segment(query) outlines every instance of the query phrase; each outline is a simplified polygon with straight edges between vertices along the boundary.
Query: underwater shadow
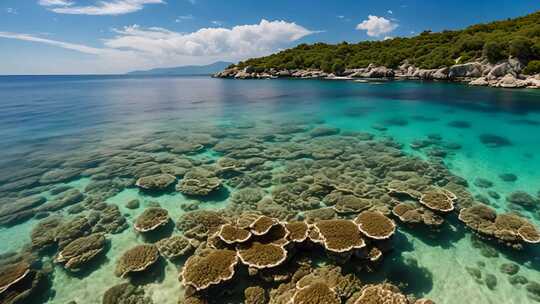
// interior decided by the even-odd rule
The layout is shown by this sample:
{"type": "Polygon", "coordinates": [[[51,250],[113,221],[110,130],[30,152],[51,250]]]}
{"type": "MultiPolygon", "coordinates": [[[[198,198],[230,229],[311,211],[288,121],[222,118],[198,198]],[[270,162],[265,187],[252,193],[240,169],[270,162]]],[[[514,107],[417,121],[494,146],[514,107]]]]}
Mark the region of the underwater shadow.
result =
{"type": "Polygon", "coordinates": [[[413,252],[414,249],[412,245],[403,234],[398,232],[394,237],[393,242],[395,249],[384,257],[381,267],[375,272],[367,276],[362,274],[362,278],[369,283],[378,283],[382,281],[388,281],[401,288],[403,292],[414,295],[418,297],[422,297],[433,289],[433,275],[429,269],[418,264],[417,260],[411,257],[403,257],[402,252],[413,252]]]}
{"type": "Polygon", "coordinates": [[[493,248],[502,255],[506,258],[526,268],[540,272],[540,248],[534,244],[525,244],[523,249],[517,250],[501,244],[489,241],[480,240],[493,248]]]}
{"type": "Polygon", "coordinates": [[[175,193],[176,192],[175,189],[174,185],[172,185],[164,189],[158,190],[145,190],[138,188],[139,190],[138,194],[142,196],[146,196],[156,198],[154,197],[159,197],[163,195],[171,195],[175,193]]]}
{"type": "Polygon", "coordinates": [[[224,201],[228,199],[230,195],[230,190],[225,187],[220,187],[220,188],[216,190],[205,196],[189,195],[185,195],[184,193],[184,196],[190,199],[193,199],[203,203],[208,202],[220,202],[224,201]]]}
{"type": "Polygon", "coordinates": [[[168,238],[169,237],[173,234],[175,227],[174,221],[170,220],[169,220],[166,225],[163,226],[153,231],[146,232],[144,233],[140,233],[141,236],[144,242],[149,243],[155,243],[162,239],[168,238]]]}
{"type": "Polygon", "coordinates": [[[47,277],[42,277],[34,286],[34,282],[24,283],[28,289],[29,286],[28,284],[32,285],[30,292],[27,297],[19,301],[13,303],[37,304],[43,304],[47,303],[55,296],[56,292],[52,288],[53,284],[51,278],[47,277]]]}
{"type": "Polygon", "coordinates": [[[464,227],[457,222],[457,218],[454,216],[445,218],[445,223],[436,232],[426,227],[418,227],[400,226],[399,229],[410,234],[422,242],[432,247],[439,247],[443,249],[449,249],[453,247],[455,243],[464,238],[466,231],[464,227]]]}
{"type": "Polygon", "coordinates": [[[130,282],[134,285],[139,286],[145,285],[153,283],[160,283],[164,281],[165,275],[166,261],[160,256],[157,261],[147,269],[141,272],[137,272],[129,274],[129,278],[130,282]]]}

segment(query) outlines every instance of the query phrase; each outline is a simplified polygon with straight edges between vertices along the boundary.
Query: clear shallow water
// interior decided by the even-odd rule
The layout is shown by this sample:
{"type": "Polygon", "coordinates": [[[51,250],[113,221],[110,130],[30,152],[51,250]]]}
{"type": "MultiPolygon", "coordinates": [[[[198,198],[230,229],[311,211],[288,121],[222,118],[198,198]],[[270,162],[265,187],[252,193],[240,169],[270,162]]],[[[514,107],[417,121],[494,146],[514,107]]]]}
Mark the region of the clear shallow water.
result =
{"type": "MultiPolygon", "coordinates": [[[[444,162],[451,172],[466,179],[471,193],[488,198],[491,206],[502,212],[516,209],[505,201],[505,197],[514,191],[523,190],[536,197],[540,194],[540,160],[537,152],[540,148],[540,92],[472,88],[457,84],[409,82],[360,83],[339,81],[283,80],[239,81],[196,77],[192,78],[65,77],[54,77],[0,77],[0,147],[0,185],[8,185],[14,181],[20,181],[28,168],[44,167],[43,173],[61,166],[63,161],[93,153],[112,156],[116,150],[140,145],[167,134],[187,135],[209,129],[240,130],[247,133],[270,129],[281,124],[314,126],[322,124],[339,128],[343,131],[360,131],[375,134],[375,141],[389,136],[402,145],[405,153],[429,160],[428,149],[411,149],[410,143],[436,133],[446,143],[460,144],[461,149],[449,150],[444,162]],[[485,145],[480,139],[481,134],[493,134],[508,140],[510,144],[495,148],[485,145]],[[492,181],[493,186],[487,190],[474,184],[479,177],[492,181]],[[505,173],[513,173],[519,178],[514,182],[504,182],[498,176],[505,173]],[[452,121],[466,122],[469,126],[460,128],[449,126],[452,121]],[[488,191],[496,191],[502,198],[490,199],[488,191]]],[[[532,281],[540,281],[540,262],[538,249],[516,254],[503,251],[496,257],[486,257],[470,244],[472,234],[456,223],[449,223],[457,232],[447,241],[429,239],[405,229],[400,229],[396,249],[385,261],[381,273],[366,276],[366,280],[385,276],[398,281],[410,281],[405,291],[430,298],[439,303],[454,303],[474,301],[479,303],[534,303],[524,287],[510,284],[507,275],[500,272],[500,266],[511,261],[520,264],[520,274],[532,281]],[[497,286],[491,290],[484,284],[477,284],[465,267],[481,268],[484,275],[493,274],[497,279],[497,286]]],[[[103,262],[86,276],[74,276],[57,264],[54,269],[53,285],[55,292],[48,303],[66,303],[74,299],[78,303],[100,303],[103,292],[108,288],[123,281],[113,275],[116,260],[126,249],[145,241],[130,228],[118,234],[110,235],[111,245],[103,262]]],[[[105,199],[107,203],[118,205],[130,225],[150,202],[157,202],[168,211],[175,222],[185,211],[179,206],[184,203],[199,203],[199,209],[220,209],[230,204],[227,197],[202,202],[175,192],[153,196],[142,193],[133,187],[124,188],[105,199]],[[134,210],[124,207],[132,199],[140,199],[142,207],[134,210]]],[[[183,291],[178,282],[178,265],[167,261],[162,281],[148,284],[144,287],[155,303],[175,303],[183,291]]],[[[30,241],[30,232],[40,220],[30,219],[14,226],[0,228],[0,254],[20,250],[30,241]]],[[[0,202],[5,204],[31,191],[53,200],[50,189],[33,183],[10,190],[0,202]]],[[[91,175],[82,178],[76,177],[60,182],[83,192],[92,179],[91,175]]],[[[221,156],[210,148],[189,158],[213,162],[221,156]]],[[[538,225],[540,220],[538,213],[519,209],[520,214],[538,225]]],[[[66,208],[55,212],[69,216],[66,208]]],[[[229,197],[237,190],[228,187],[229,197]]],[[[149,152],[157,156],[165,152],[149,152]]],[[[277,162],[274,171],[280,171],[277,162]]]]}

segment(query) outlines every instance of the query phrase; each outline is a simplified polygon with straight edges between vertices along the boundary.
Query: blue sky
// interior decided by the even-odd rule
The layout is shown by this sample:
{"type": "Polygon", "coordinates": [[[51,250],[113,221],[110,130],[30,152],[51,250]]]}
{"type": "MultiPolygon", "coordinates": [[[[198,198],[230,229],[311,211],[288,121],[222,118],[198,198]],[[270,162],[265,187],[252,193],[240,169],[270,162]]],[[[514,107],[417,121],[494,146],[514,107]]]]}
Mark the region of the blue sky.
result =
{"type": "Polygon", "coordinates": [[[332,43],[343,41],[354,42],[400,36],[410,36],[425,30],[459,29],[471,24],[514,17],[540,10],[540,0],[503,1],[495,0],[414,1],[410,0],[383,1],[359,0],[326,1],[318,0],[274,0],[268,1],[220,0],[1,0],[0,8],[0,74],[53,74],[122,73],[130,70],[193,64],[204,64],[219,60],[235,61],[268,54],[300,43],[322,41],[332,43]]]}

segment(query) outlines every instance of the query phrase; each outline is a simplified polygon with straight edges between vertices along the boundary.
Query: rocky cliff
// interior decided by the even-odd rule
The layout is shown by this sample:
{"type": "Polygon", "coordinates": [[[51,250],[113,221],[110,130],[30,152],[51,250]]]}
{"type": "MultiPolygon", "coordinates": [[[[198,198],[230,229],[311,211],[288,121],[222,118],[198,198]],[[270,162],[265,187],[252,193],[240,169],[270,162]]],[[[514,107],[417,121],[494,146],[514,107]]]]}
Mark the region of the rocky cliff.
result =
{"type": "Polygon", "coordinates": [[[382,66],[376,66],[372,64],[365,68],[353,69],[347,69],[338,74],[328,73],[316,69],[284,70],[271,69],[261,72],[256,71],[250,67],[240,69],[236,67],[214,74],[214,77],[223,78],[248,79],[291,78],[345,79],[382,79],[380,78],[395,79],[435,80],[467,82],[470,85],[509,88],[540,88],[540,74],[532,75],[524,75],[522,72],[525,66],[519,60],[511,58],[494,64],[485,61],[464,63],[438,69],[420,69],[406,62],[396,69],[392,69],[382,66]]]}

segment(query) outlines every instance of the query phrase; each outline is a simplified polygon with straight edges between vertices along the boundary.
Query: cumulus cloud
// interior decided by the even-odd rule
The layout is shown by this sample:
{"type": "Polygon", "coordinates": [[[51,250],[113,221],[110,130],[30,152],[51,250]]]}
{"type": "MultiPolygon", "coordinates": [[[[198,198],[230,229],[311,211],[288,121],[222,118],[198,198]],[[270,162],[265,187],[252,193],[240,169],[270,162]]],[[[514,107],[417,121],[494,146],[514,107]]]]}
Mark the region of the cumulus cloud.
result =
{"type": "Polygon", "coordinates": [[[219,55],[235,58],[262,55],[272,52],[279,48],[313,33],[314,32],[296,24],[283,21],[269,21],[262,19],[259,24],[247,25],[241,25],[230,28],[219,27],[215,28],[204,28],[192,33],[180,33],[161,28],[143,28],[136,25],[115,30],[118,36],[105,41],[105,45],[110,48],[134,50],[148,54],[159,56],[187,55],[192,56],[210,56],[219,55]]]}
{"type": "Polygon", "coordinates": [[[367,31],[367,35],[373,37],[379,37],[383,35],[391,32],[397,28],[398,24],[394,22],[383,17],[373,16],[374,15],[369,15],[367,20],[365,20],[356,26],[356,30],[363,30],[367,31]]]}
{"type": "Polygon", "coordinates": [[[122,0],[100,1],[93,5],[83,6],[78,6],[73,2],[65,0],[40,0],[38,4],[49,7],[50,10],[56,13],[63,14],[90,15],[119,15],[131,13],[141,10],[148,4],[164,4],[164,0],[122,0]]]}
{"type": "Polygon", "coordinates": [[[99,72],[108,73],[150,68],[190,64],[203,64],[219,60],[228,60],[235,61],[257,56],[267,55],[289,45],[294,42],[308,35],[316,33],[296,24],[284,21],[272,21],[262,20],[257,24],[235,26],[231,28],[204,28],[191,33],[181,33],[158,27],[152,27],[146,28],[135,25],[113,30],[116,35],[112,38],[103,40],[103,47],[93,47],[61,41],[48,39],[33,35],[18,33],[0,32],[0,38],[8,38],[45,44],[71,50],[95,56],[93,67],[103,68],[99,72]]]}

